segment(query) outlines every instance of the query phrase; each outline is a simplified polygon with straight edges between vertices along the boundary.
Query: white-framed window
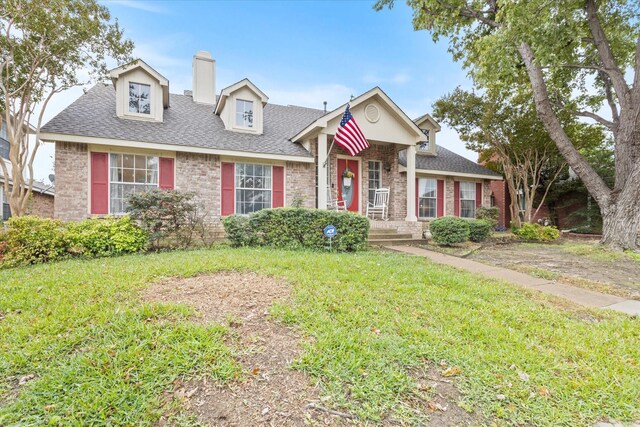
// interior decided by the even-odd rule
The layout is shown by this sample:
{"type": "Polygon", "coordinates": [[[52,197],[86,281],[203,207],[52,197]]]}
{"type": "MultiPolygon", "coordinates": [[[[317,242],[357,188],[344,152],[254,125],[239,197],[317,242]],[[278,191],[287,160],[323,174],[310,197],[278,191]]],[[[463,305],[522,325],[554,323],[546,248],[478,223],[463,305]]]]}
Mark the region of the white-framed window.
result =
{"type": "Polygon", "coordinates": [[[236,99],[236,126],[240,127],[249,128],[253,128],[253,119],[254,118],[253,111],[253,101],[249,101],[240,99],[236,99]]]}
{"type": "Polygon", "coordinates": [[[133,113],[150,115],[151,111],[150,96],[150,85],[142,84],[141,83],[129,82],[129,112],[133,113]]]}
{"type": "Polygon", "coordinates": [[[157,156],[152,156],[133,154],[111,153],[109,164],[109,198],[110,214],[123,214],[128,206],[128,198],[130,194],[144,192],[158,188],[158,166],[159,160],[157,156]]]}
{"type": "Polygon", "coordinates": [[[0,158],[8,159],[9,157],[10,146],[8,140],[8,130],[6,122],[3,120],[2,126],[0,128],[0,158]]]}
{"type": "Polygon", "coordinates": [[[430,133],[429,129],[421,129],[426,138],[426,141],[421,142],[417,149],[420,151],[430,151],[430,133]]]}
{"type": "Polygon", "coordinates": [[[418,183],[418,218],[437,218],[437,180],[432,178],[419,178],[418,183]]]}
{"type": "Polygon", "coordinates": [[[236,214],[249,214],[272,206],[272,166],[267,165],[244,163],[235,163],[235,210],[236,214]]]}
{"type": "Polygon", "coordinates": [[[382,164],[380,161],[368,161],[368,192],[369,202],[374,204],[375,192],[376,189],[381,188],[381,184],[382,164]]]}
{"type": "Polygon", "coordinates": [[[470,182],[460,181],[460,216],[464,218],[475,218],[476,200],[476,182],[470,182]]]}
{"type": "Polygon", "coordinates": [[[0,218],[3,222],[4,221],[8,220],[11,216],[11,212],[8,197],[6,197],[4,190],[4,183],[0,182],[0,218]]]}

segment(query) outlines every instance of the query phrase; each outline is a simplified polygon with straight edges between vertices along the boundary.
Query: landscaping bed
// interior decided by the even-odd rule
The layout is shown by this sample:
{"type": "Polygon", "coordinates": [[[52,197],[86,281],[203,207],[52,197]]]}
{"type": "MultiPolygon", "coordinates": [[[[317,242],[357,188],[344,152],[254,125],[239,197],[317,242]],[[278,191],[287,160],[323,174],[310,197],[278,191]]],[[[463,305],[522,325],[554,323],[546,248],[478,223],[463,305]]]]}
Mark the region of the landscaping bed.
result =
{"type": "Polygon", "coordinates": [[[587,309],[411,257],[374,251],[346,254],[221,247],[212,250],[182,251],[89,260],[75,260],[0,271],[0,425],[89,424],[132,425],[270,425],[328,424],[341,425],[462,425],[469,424],[590,426],[601,420],[640,420],[640,321],[614,312],[587,309]]]}

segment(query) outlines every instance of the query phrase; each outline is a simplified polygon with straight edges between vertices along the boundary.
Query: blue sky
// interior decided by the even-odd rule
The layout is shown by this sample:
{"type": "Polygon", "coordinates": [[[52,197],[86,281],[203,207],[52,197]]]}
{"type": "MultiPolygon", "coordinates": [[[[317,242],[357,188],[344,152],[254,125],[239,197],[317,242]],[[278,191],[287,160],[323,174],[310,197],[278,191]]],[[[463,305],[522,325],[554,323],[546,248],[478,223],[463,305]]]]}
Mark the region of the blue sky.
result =
{"type": "MultiPolygon", "coordinates": [[[[373,11],[373,1],[159,1],[111,0],[104,1],[136,46],[134,53],[169,79],[171,92],[178,93],[191,88],[191,61],[195,50],[209,50],[216,61],[216,91],[247,77],[269,96],[269,102],[321,108],[324,100],[331,109],[378,85],[412,118],[431,111],[433,102],[459,85],[470,89],[471,84],[460,64],[452,61],[445,41],[434,43],[426,31],[414,32],[411,22],[411,10],[400,0],[392,10],[373,11]]],[[[437,139],[437,143],[474,160],[477,155],[466,150],[455,133],[444,127],[437,139]]],[[[80,87],[60,95],[49,108],[46,117],[52,117],[83,93],[80,87]]],[[[51,171],[53,148],[47,146],[40,157],[38,178],[46,177],[51,171]]]]}

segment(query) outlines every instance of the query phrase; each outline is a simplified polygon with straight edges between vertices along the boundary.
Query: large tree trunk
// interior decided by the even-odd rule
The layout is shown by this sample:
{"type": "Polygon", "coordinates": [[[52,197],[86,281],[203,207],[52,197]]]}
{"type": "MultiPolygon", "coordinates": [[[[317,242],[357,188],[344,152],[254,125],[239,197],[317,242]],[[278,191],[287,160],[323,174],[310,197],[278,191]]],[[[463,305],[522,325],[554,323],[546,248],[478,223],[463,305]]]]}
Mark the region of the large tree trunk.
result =
{"type": "Polygon", "coordinates": [[[640,164],[636,164],[632,171],[629,175],[627,180],[627,184],[621,191],[611,198],[612,203],[600,207],[603,220],[603,235],[601,243],[616,249],[638,249],[638,233],[640,229],[640,164]]]}

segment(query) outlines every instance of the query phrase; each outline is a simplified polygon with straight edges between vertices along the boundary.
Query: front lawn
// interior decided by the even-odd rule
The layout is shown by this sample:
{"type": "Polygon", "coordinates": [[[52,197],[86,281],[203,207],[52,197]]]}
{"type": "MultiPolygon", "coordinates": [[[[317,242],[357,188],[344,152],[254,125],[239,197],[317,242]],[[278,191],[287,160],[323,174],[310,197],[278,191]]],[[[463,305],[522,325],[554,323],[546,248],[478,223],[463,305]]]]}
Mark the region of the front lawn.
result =
{"type": "Polygon", "coordinates": [[[323,405],[372,421],[417,421],[429,413],[419,400],[424,397],[413,374],[425,367],[439,372],[451,366],[455,385],[465,394],[460,406],[483,414],[485,419],[499,424],[588,425],[607,417],[627,421],[640,419],[640,321],[618,313],[569,307],[553,299],[436,265],[419,258],[379,252],[341,254],[224,248],[220,249],[130,256],[89,261],[72,261],[0,272],[0,424],[81,424],[152,425],[167,408],[161,397],[179,375],[209,374],[219,382],[233,381],[241,373],[231,351],[224,343],[226,328],[190,322],[191,309],[178,305],[150,305],[142,302],[138,290],[160,278],[227,270],[250,271],[282,278],[293,285],[293,302],[272,309],[275,317],[299,329],[304,336],[304,354],[295,365],[321,383],[323,405]]]}

